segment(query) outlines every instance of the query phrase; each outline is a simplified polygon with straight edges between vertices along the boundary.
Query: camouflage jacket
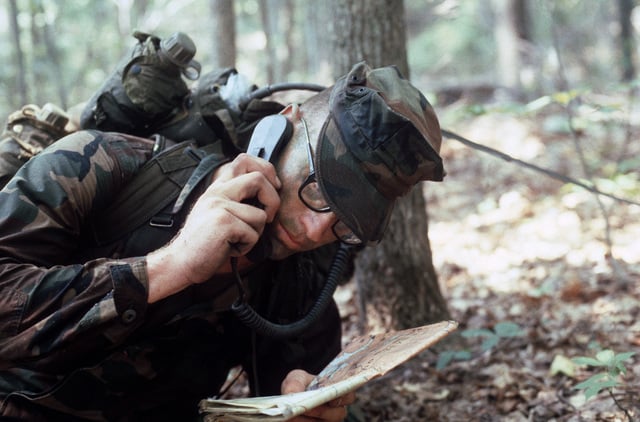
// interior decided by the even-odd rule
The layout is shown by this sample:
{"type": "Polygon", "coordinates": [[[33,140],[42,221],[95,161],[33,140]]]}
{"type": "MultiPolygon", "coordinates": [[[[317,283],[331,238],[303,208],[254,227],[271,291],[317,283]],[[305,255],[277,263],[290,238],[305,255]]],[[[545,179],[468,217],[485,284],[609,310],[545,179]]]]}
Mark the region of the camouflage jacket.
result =
{"type": "MultiPolygon", "coordinates": [[[[253,336],[228,310],[236,295],[232,280],[223,276],[184,291],[148,306],[145,254],[167,243],[181,224],[163,232],[142,233],[150,227],[146,225],[109,244],[95,245],[88,234],[90,223],[137,174],[151,156],[153,143],[116,134],[85,130],[65,137],[29,161],[0,193],[0,415],[23,420],[196,420],[198,400],[217,394],[231,368],[242,364],[250,372],[253,392],[275,395],[286,372],[297,367],[316,373],[338,352],[340,344],[340,320],[334,303],[316,326],[298,338],[284,341],[253,336]]],[[[326,273],[312,254],[300,254],[280,262],[267,261],[246,276],[255,309],[275,322],[286,322],[298,319],[312,305],[326,273]]],[[[184,221],[186,211],[177,218],[184,221]]]]}

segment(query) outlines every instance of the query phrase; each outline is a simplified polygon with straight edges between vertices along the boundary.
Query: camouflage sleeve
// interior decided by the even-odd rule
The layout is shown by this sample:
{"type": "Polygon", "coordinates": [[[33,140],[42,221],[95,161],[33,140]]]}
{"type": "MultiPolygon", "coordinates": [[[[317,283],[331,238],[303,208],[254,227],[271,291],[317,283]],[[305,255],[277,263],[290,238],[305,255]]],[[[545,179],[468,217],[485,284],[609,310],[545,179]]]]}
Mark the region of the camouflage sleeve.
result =
{"type": "Polygon", "coordinates": [[[151,156],[151,141],[127,139],[123,136],[90,131],[84,131],[67,136],[29,161],[0,193],[0,367],[28,361],[32,362],[57,356],[73,359],[73,353],[93,347],[105,347],[120,341],[139,325],[140,316],[145,312],[147,295],[146,262],[143,257],[118,260],[100,259],[84,263],[74,263],[72,258],[77,248],[85,221],[93,211],[101,209],[151,156]]]}

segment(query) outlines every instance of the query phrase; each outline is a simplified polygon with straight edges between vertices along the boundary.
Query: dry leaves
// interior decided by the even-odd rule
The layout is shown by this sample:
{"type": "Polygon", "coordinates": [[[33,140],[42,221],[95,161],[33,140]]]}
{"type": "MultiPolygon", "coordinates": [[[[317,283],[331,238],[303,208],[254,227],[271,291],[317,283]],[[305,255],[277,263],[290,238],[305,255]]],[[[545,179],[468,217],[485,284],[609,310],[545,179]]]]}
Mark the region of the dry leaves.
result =
{"type": "MultiPolygon", "coordinates": [[[[367,421],[592,421],[628,421],[621,405],[636,420],[640,420],[640,352],[634,358],[623,381],[627,388],[613,390],[620,406],[605,392],[587,401],[573,386],[593,374],[587,368],[570,366],[571,357],[594,355],[599,347],[621,352],[640,351],[640,208],[603,200],[610,215],[613,262],[608,255],[604,223],[598,205],[591,194],[562,186],[556,181],[446,140],[443,149],[448,175],[443,184],[425,184],[430,222],[429,232],[434,262],[453,317],[462,323],[459,330],[495,327],[497,323],[508,321],[518,324],[526,330],[526,337],[504,340],[487,352],[479,353],[473,339],[463,339],[474,353],[471,360],[453,362],[441,371],[435,370],[436,352],[426,352],[410,363],[362,389],[357,402],[367,421]]],[[[502,115],[488,115],[450,129],[512,155],[577,177],[581,175],[573,146],[568,139],[543,133],[538,121],[502,115]]],[[[352,296],[346,295],[341,307],[347,323],[356,320],[352,296]]],[[[626,146],[627,158],[640,156],[640,145],[636,142],[626,146]]],[[[597,139],[587,139],[587,145],[597,146],[597,139]]],[[[616,139],[608,139],[609,147],[615,149],[616,139]]]]}

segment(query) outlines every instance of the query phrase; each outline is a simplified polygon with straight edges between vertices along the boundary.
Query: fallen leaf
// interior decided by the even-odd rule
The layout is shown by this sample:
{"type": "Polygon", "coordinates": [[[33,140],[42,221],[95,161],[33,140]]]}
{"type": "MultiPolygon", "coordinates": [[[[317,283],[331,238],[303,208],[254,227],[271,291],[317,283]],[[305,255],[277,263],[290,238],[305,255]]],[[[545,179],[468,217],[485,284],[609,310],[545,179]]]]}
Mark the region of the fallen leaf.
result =
{"type": "Polygon", "coordinates": [[[550,373],[553,377],[558,374],[563,374],[572,378],[575,377],[576,365],[572,360],[568,358],[563,355],[556,355],[553,360],[550,367],[550,373]]]}

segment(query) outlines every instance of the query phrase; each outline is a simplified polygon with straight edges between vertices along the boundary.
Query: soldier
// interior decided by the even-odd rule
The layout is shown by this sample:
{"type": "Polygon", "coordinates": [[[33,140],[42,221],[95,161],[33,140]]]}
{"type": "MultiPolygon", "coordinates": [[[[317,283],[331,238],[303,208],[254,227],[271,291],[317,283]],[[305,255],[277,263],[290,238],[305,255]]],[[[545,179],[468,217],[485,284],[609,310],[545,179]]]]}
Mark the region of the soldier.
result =
{"type": "MultiPolygon", "coordinates": [[[[444,173],[439,153],[441,135],[437,118],[424,96],[392,67],[372,69],[362,62],[328,89],[299,105],[293,103],[280,112],[291,129],[282,133],[286,143],[274,163],[245,154],[229,158],[193,145],[178,145],[172,154],[154,156],[154,142],[133,136],[92,130],[76,132],[56,142],[25,164],[0,193],[0,415],[17,420],[197,420],[199,400],[219,393],[231,368],[241,365],[247,372],[253,394],[264,395],[301,391],[340,350],[340,318],[333,300],[311,324],[286,336],[266,335],[247,325],[230,309],[244,300],[269,320],[284,323],[295,321],[310,311],[328,273],[315,254],[319,247],[340,242],[357,246],[380,242],[396,200],[421,180],[442,180],[444,173]],[[187,168],[190,177],[176,200],[165,201],[162,184],[170,183],[187,168]],[[164,176],[137,181],[151,169],[162,169],[164,176]],[[246,257],[258,242],[266,245],[261,255],[246,257]]],[[[353,394],[310,411],[306,417],[330,421],[342,420],[353,394]]]]}

